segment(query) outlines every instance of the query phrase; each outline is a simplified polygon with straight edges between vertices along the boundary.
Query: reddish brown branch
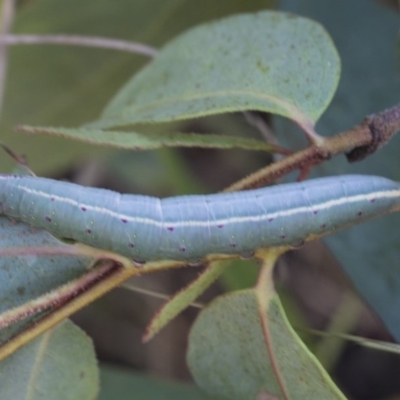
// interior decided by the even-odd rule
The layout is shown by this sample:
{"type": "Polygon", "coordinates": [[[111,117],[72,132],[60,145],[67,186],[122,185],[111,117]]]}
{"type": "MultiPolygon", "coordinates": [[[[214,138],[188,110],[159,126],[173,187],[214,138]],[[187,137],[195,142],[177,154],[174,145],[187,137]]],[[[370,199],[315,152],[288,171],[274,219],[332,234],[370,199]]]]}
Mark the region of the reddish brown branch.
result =
{"type": "Polygon", "coordinates": [[[224,191],[234,191],[255,188],[264,186],[293,171],[299,170],[303,176],[311,169],[322,162],[342,153],[346,154],[350,162],[361,160],[375,151],[390,140],[397,131],[400,130],[400,104],[389,109],[373,115],[369,116],[359,125],[350,130],[342,132],[330,137],[324,139],[320,144],[310,146],[270,165],[260,170],[237,182],[224,191]]]}

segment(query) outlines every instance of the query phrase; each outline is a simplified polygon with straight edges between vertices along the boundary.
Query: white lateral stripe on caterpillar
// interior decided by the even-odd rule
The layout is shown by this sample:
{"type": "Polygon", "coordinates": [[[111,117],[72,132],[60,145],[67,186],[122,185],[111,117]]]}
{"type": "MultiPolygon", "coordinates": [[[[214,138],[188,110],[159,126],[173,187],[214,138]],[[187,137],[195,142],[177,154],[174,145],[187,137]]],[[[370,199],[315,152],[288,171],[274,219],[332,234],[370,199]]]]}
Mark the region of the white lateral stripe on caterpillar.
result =
{"type": "Polygon", "coordinates": [[[0,175],[0,213],[28,223],[35,227],[45,229],[58,237],[69,238],[88,245],[109,250],[140,261],[168,259],[177,260],[199,260],[210,254],[232,254],[247,255],[261,248],[299,243],[313,236],[319,236],[400,208],[400,184],[384,178],[358,175],[324,178],[248,191],[204,196],[187,196],[163,199],[132,195],[122,195],[108,190],[89,188],[69,183],[34,177],[0,175]]]}
{"type": "MultiPolygon", "coordinates": [[[[373,199],[387,199],[400,197],[400,189],[387,190],[365,194],[361,194],[350,197],[336,199],[327,201],[323,203],[317,204],[311,209],[311,207],[300,207],[289,210],[284,210],[269,214],[263,214],[255,216],[238,217],[234,217],[227,219],[215,220],[215,223],[224,225],[233,224],[237,224],[249,222],[258,222],[265,221],[272,218],[285,217],[298,214],[324,210],[329,210],[330,208],[344,204],[366,201],[373,199]]],[[[106,214],[119,219],[125,219],[129,221],[144,224],[150,224],[164,229],[166,224],[162,221],[154,219],[138,217],[131,217],[125,214],[121,214],[103,207],[94,207],[89,204],[78,203],[77,201],[67,197],[63,197],[33,189],[20,185],[17,187],[27,193],[37,195],[46,199],[53,199],[79,207],[85,207],[89,210],[95,211],[101,214],[106,214]]],[[[191,221],[180,221],[175,223],[173,227],[205,227],[209,225],[210,221],[189,220],[191,221]]]]}

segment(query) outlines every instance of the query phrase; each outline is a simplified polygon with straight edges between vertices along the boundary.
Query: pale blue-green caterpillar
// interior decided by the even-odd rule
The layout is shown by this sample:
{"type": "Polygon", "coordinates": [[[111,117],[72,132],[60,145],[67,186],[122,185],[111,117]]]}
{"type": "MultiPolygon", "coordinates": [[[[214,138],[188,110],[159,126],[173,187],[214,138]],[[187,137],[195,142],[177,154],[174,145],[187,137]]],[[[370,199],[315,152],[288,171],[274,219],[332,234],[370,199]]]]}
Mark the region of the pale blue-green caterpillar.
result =
{"type": "Polygon", "coordinates": [[[249,257],[257,249],[285,245],[298,245],[316,236],[323,235],[400,208],[400,184],[381,177],[354,175],[309,180],[302,183],[284,184],[262,189],[222,194],[174,197],[161,199],[137,195],[120,194],[112,191],[84,187],[74,184],[47,179],[23,176],[0,175],[0,214],[25,222],[37,228],[42,228],[60,238],[66,238],[98,248],[115,252],[141,262],[156,260],[185,260],[191,262],[198,261],[211,254],[236,254],[249,257]]]}

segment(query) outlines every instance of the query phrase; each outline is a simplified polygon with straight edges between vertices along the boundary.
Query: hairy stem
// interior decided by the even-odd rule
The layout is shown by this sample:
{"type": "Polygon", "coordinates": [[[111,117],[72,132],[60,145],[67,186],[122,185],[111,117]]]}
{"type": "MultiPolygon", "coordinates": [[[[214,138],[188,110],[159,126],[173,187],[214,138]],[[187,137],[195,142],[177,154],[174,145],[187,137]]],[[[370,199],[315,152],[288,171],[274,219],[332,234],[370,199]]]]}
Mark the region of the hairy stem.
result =
{"type": "Polygon", "coordinates": [[[360,124],[350,130],[342,132],[330,137],[324,139],[318,144],[314,144],[272,164],[248,176],[225,189],[225,192],[249,189],[264,186],[271,183],[289,173],[296,170],[303,172],[302,176],[306,175],[303,171],[307,172],[320,163],[342,153],[349,153],[349,161],[355,161],[364,158],[389,141],[396,132],[400,130],[400,104],[389,109],[369,116],[360,124]],[[352,159],[351,154],[357,154],[357,158],[352,159]]]}

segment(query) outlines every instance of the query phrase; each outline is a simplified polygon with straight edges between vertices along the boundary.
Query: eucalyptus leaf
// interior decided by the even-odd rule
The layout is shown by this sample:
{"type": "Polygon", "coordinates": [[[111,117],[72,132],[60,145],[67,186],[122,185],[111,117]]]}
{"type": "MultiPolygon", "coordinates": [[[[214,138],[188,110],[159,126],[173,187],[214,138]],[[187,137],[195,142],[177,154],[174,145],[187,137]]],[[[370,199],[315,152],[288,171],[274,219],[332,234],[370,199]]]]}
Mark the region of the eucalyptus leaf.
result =
{"type": "Polygon", "coordinates": [[[99,389],[99,374],[94,349],[90,338],[70,321],[66,321],[43,334],[1,362],[0,367],[0,399],[37,400],[55,399],[60,400],[94,399],[99,389]]]}
{"type": "Polygon", "coordinates": [[[247,110],[267,111],[291,118],[306,129],[310,129],[328,105],[337,87],[340,70],[340,61],[334,45],[326,31],[316,22],[291,14],[272,12],[261,12],[254,14],[242,14],[196,27],[181,35],[164,47],[152,61],[126,84],[105,110],[101,119],[89,126],[100,128],[107,128],[131,124],[159,122],[192,118],[213,114],[247,110]]]}
{"type": "MultiPolygon", "coordinates": [[[[189,339],[188,363],[197,384],[208,392],[235,400],[262,399],[278,399],[283,397],[277,378],[276,370],[272,367],[258,313],[259,309],[255,290],[246,290],[219,297],[202,311],[192,328],[189,339]]],[[[277,296],[273,296],[270,301],[267,315],[271,341],[270,345],[275,357],[278,370],[290,399],[345,399],[317,360],[304,345],[290,326],[277,296]]]]}

